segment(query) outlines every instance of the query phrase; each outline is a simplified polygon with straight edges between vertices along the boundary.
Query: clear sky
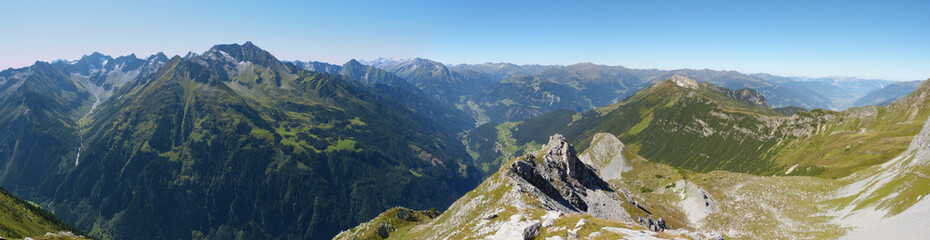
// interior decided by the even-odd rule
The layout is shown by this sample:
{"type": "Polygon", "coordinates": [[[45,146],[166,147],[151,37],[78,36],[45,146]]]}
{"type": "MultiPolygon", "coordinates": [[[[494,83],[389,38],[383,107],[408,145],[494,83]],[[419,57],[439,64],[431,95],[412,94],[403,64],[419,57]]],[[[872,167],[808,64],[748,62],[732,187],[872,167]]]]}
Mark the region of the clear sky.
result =
{"type": "Polygon", "coordinates": [[[75,59],[95,51],[114,56],[136,54],[142,57],[161,51],[169,55],[182,55],[190,51],[201,53],[214,44],[252,42],[283,60],[314,60],[340,64],[352,58],[394,57],[399,58],[422,57],[452,64],[494,62],[565,64],[584,62],[640,68],[703,68],[795,76],[850,76],[896,80],[920,80],[930,78],[930,1],[625,1],[388,1],[110,1],[0,1],[0,69],[28,66],[37,60],[75,59]]]}

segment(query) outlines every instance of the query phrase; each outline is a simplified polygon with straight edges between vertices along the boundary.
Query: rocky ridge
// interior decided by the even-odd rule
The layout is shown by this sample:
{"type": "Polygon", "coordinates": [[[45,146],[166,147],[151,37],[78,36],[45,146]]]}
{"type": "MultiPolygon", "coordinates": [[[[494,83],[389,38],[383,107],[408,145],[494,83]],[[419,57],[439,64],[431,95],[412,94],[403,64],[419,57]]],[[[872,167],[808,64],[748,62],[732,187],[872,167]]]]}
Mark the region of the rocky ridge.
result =
{"type": "Polygon", "coordinates": [[[629,215],[622,211],[622,199],[617,199],[615,194],[608,194],[616,192],[613,188],[597,175],[594,169],[584,163],[578,158],[574,148],[566,140],[562,135],[555,135],[550,138],[548,145],[549,149],[539,160],[533,155],[525,155],[508,167],[511,174],[515,175],[515,179],[524,181],[531,186],[526,186],[521,183],[521,189],[526,189],[539,198],[544,200],[544,205],[551,210],[561,210],[561,212],[577,212],[588,213],[596,217],[617,220],[631,220],[629,215]],[[554,204],[559,202],[561,206],[554,204]]]}
{"type": "MultiPolygon", "coordinates": [[[[662,216],[651,213],[656,207],[630,191],[602,179],[598,172],[603,171],[585,162],[590,161],[589,153],[582,154],[586,160],[582,160],[574,148],[562,135],[556,134],[539,151],[513,159],[478,187],[454,203],[445,213],[427,220],[403,221],[390,211],[386,212],[373,220],[338,234],[337,239],[583,239],[599,237],[633,239],[671,239],[680,238],[703,239],[722,239],[721,235],[714,233],[695,232],[685,226],[671,225],[662,216]]],[[[600,141],[607,146],[619,143],[620,147],[604,147],[604,149],[626,151],[614,136],[612,141],[600,141]]],[[[608,166],[624,159],[615,158],[602,164],[608,166]]]]}

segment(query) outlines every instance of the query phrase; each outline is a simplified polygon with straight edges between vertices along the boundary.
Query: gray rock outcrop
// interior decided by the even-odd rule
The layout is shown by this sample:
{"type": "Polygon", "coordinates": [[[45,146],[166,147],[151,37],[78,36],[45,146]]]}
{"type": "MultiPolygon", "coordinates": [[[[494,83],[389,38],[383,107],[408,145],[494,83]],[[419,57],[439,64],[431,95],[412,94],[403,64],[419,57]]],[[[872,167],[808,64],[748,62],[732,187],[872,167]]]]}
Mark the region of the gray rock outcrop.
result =
{"type": "Polygon", "coordinates": [[[540,233],[541,222],[536,222],[535,223],[525,228],[523,234],[523,239],[528,240],[535,239],[540,233]]]}
{"type": "Polygon", "coordinates": [[[588,205],[582,198],[587,196],[586,189],[595,189],[613,192],[612,188],[596,174],[595,170],[578,159],[575,149],[562,135],[557,134],[551,137],[548,144],[549,150],[541,160],[532,155],[526,155],[509,167],[511,171],[541,191],[549,197],[565,205],[571,209],[575,209],[579,211],[588,211],[588,205]]]}

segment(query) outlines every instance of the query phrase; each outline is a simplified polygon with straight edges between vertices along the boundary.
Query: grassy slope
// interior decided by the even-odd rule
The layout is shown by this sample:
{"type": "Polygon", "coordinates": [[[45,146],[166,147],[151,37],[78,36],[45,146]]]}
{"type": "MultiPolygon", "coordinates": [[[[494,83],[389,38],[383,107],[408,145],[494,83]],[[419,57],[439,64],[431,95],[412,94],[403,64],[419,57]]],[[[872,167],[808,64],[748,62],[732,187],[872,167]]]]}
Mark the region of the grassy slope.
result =
{"type": "MultiPolygon", "coordinates": [[[[782,175],[789,164],[798,164],[789,175],[816,175],[820,177],[801,176],[762,176],[726,171],[690,171],[687,165],[676,167],[643,159],[635,153],[654,146],[641,144],[645,140],[634,138],[649,129],[657,119],[688,120],[684,119],[647,117],[664,108],[687,103],[676,97],[683,94],[669,94],[674,100],[664,101],[667,97],[656,97],[652,108],[629,108],[622,103],[575,116],[563,131],[576,134],[576,142],[598,142],[598,140],[584,137],[597,130],[585,129],[581,131],[571,128],[575,124],[582,124],[593,114],[603,115],[616,114],[621,110],[636,113],[640,121],[615,122],[613,126],[594,125],[604,129],[621,125],[628,129],[617,133],[620,137],[635,140],[623,153],[634,168],[612,183],[630,190],[635,198],[643,199],[655,214],[665,217],[669,226],[717,231],[729,237],[770,239],[777,238],[800,238],[829,239],[843,236],[852,226],[837,222],[851,212],[878,210],[893,215],[904,211],[930,192],[925,176],[930,174],[930,166],[909,154],[884,166],[876,165],[900,157],[913,138],[921,131],[928,114],[927,100],[930,93],[930,85],[924,84],[918,91],[887,107],[856,108],[842,112],[817,110],[790,116],[781,116],[763,108],[749,108],[736,102],[718,102],[711,106],[714,110],[766,118],[791,118],[774,129],[786,133],[805,130],[811,134],[784,135],[771,142],[758,160],[769,160],[782,175]],[[680,191],[682,181],[696,184],[714,197],[721,208],[696,223],[690,223],[680,203],[685,198],[680,191]],[[852,193],[845,193],[849,187],[863,190],[852,193]]],[[[450,208],[449,212],[422,226],[403,231],[401,236],[433,236],[452,230],[455,234],[442,236],[468,236],[468,230],[476,230],[477,218],[503,208],[501,215],[508,216],[521,213],[531,216],[543,214],[537,210],[523,211],[498,204],[505,196],[507,183],[497,172],[450,208]]],[[[499,134],[501,142],[520,143],[519,134],[499,134]]],[[[500,124],[499,129],[520,129],[522,124],[500,124]]],[[[674,157],[667,157],[674,163],[680,164],[674,157]]],[[[645,100],[656,95],[645,95],[645,100]]],[[[636,96],[625,102],[636,101],[636,96]]],[[[472,235],[480,237],[491,233],[472,235]]],[[[722,144],[715,141],[707,141],[713,144],[722,144]]]]}
{"type": "MultiPolygon", "coordinates": [[[[919,96],[911,96],[885,107],[869,107],[854,108],[841,112],[822,110],[804,111],[791,115],[784,115],[766,107],[749,105],[730,98],[706,86],[696,91],[678,87],[670,82],[661,82],[619,103],[574,115],[570,121],[563,120],[560,114],[548,114],[508,127],[517,131],[510,135],[518,148],[524,143],[552,134],[554,129],[568,137],[580,149],[586,149],[588,140],[597,132],[608,132],[616,135],[635,152],[654,161],[701,172],[722,170],[760,175],[803,175],[827,178],[838,178],[888,160],[902,152],[910,140],[920,129],[922,122],[930,113],[930,106],[919,96]],[[532,122],[545,122],[549,125],[528,124],[532,122]]],[[[498,161],[506,156],[497,154],[498,161]]]]}
{"type": "MultiPolygon", "coordinates": [[[[78,230],[60,220],[51,213],[44,210],[37,205],[17,198],[13,196],[5,190],[0,189],[0,236],[9,239],[21,239],[27,237],[31,237],[35,239],[42,239],[46,233],[57,233],[61,231],[68,231],[79,235],[83,234],[78,230]]],[[[74,239],[69,237],[63,237],[60,239],[74,239]]]]}
{"type": "Polygon", "coordinates": [[[652,160],[698,171],[708,171],[721,169],[762,174],[774,173],[779,167],[768,161],[748,161],[744,159],[758,159],[767,154],[766,150],[777,143],[776,139],[755,132],[771,131],[778,126],[769,126],[763,119],[781,116],[768,108],[753,106],[728,98],[708,87],[695,91],[679,87],[671,82],[661,82],[653,87],[645,89],[620,103],[574,115],[558,112],[550,113],[515,126],[517,130],[512,136],[517,146],[538,140],[554,133],[564,134],[580,149],[587,149],[589,139],[599,132],[607,132],[617,135],[637,153],[652,160]],[[706,131],[719,134],[707,135],[706,131]],[[746,131],[732,131],[742,128],[746,131]]]}
{"type": "Polygon", "coordinates": [[[913,136],[920,132],[923,124],[930,115],[930,106],[927,95],[930,90],[930,85],[925,83],[913,93],[887,106],[852,108],[842,112],[829,114],[829,122],[818,127],[817,133],[808,138],[794,139],[785,142],[773,160],[785,166],[799,165],[801,170],[806,170],[803,166],[810,166],[811,172],[801,171],[790,175],[813,175],[829,178],[843,177],[868,167],[885,162],[902,153],[907,147],[913,136]]]}
{"type": "Polygon", "coordinates": [[[900,156],[923,127],[928,114],[927,102],[930,86],[924,86],[917,91],[887,107],[872,107],[856,108],[842,112],[816,111],[800,113],[818,119],[815,134],[808,137],[789,137],[771,149],[777,153],[770,158],[779,163],[801,165],[792,170],[791,175],[815,175],[820,177],[768,177],[721,171],[697,173],[649,162],[644,163],[651,166],[636,166],[633,171],[624,174],[624,181],[616,183],[631,189],[653,189],[657,191],[639,192],[651,202],[673,207],[678,199],[672,190],[677,179],[686,179],[701,186],[717,198],[722,210],[709,216],[703,226],[736,238],[771,238],[794,237],[822,239],[842,236],[851,226],[836,222],[852,212],[877,210],[890,216],[906,210],[930,192],[925,176],[930,173],[930,167],[910,155],[903,156],[902,160],[888,161],[900,156]]]}
{"type": "MultiPolygon", "coordinates": [[[[626,149],[622,152],[632,169],[622,175],[622,180],[612,180],[612,184],[628,190],[637,201],[646,206],[652,213],[665,219],[669,227],[718,232],[730,238],[747,239],[776,239],[785,238],[832,239],[844,235],[850,228],[835,221],[842,215],[832,214],[835,210],[858,206],[837,192],[850,184],[866,178],[869,174],[838,179],[827,179],[803,176],[782,176],[768,177],[722,171],[700,173],[649,161],[626,149]],[[693,183],[707,191],[719,204],[720,210],[710,214],[698,223],[690,223],[680,202],[686,197],[681,194],[682,181],[693,183]]],[[[445,213],[434,219],[414,223],[404,222],[390,235],[390,239],[444,237],[472,239],[486,237],[494,234],[495,229],[487,230],[483,228],[496,221],[504,221],[519,213],[527,220],[538,219],[546,213],[540,206],[522,209],[508,204],[509,199],[516,197],[530,203],[534,200],[510,193],[511,184],[501,174],[503,170],[494,174],[478,187],[461,198],[445,213]],[[479,219],[492,213],[499,213],[498,217],[488,223],[479,219]]],[[[604,220],[582,215],[564,215],[556,220],[552,227],[542,229],[542,236],[567,236],[567,229],[572,229],[577,221],[582,218],[594,223],[584,229],[582,237],[606,226],[637,229],[636,224],[604,220]]],[[[371,234],[373,226],[393,221],[387,214],[342,234],[338,238],[368,232],[364,239],[382,239],[371,234]]],[[[902,198],[913,193],[926,194],[920,187],[902,192],[902,198]]],[[[882,199],[890,194],[880,189],[872,197],[882,199]]],[[[906,209],[910,205],[905,202],[894,207],[906,209]]],[[[591,139],[592,145],[600,140],[591,139]]]]}

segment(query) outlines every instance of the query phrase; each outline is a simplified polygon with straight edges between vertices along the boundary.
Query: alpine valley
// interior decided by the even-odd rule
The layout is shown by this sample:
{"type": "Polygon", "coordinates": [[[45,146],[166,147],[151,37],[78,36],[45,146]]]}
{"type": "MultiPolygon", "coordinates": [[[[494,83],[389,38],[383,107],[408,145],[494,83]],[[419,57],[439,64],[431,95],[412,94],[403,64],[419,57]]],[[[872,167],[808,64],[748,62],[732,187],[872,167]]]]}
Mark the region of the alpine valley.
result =
{"type": "Polygon", "coordinates": [[[639,69],[583,63],[571,65],[524,65],[498,63],[448,65],[424,58],[351,60],[341,65],[315,61],[283,61],[252,43],[216,45],[204,52],[170,57],[160,53],[142,58],[132,55],[114,58],[97,52],[73,61],[38,62],[25,68],[0,70],[0,187],[0,237],[20,239],[573,239],[836,239],[911,238],[930,234],[926,218],[930,213],[930,158],[930,81],[901,82],[845,77],[804,78],[700,69],[639,69]]]}

